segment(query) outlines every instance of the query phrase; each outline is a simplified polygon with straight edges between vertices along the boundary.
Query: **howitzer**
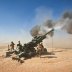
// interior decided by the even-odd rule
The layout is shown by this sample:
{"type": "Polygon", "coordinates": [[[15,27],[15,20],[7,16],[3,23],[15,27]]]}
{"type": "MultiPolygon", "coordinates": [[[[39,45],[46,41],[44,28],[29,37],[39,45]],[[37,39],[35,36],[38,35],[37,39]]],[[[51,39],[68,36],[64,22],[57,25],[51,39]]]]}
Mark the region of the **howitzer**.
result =
{"type": "Polygon", "coordinates": [[[50,31],[45,34],[41,36],[37,36],[33,38],[35,39],[32,39],[32,41],[25,44],[24,43],[23,50],[18,54],[19,58],[24,57],[32,57],[36,55],[36,51],[34,47],[35,47],[46,38],[46,35],[54,31],[54,29],[51,29],[50,31]]]}

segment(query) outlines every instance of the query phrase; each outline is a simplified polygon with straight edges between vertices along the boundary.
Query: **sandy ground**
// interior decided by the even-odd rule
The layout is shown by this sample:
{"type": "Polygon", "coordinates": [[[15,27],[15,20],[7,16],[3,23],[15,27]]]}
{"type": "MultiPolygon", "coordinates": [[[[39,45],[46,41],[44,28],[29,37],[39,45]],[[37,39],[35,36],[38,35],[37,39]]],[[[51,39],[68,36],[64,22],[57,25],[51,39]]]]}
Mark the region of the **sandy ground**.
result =
{"type": "MultiPolygon", "coordinates": [[[[40,57],[42,58],[38,57],[36,57],[23,61],[25,62],[21,64],[16,61],[11,59],[11,57],[9,58],[4,58],[4,57],[6,50],[6,49],[1,47],[0,50],[0,72],[72,72],[72,49],[67,49],[57,48],[53,48],[53,53],[52,55],[44,55],[40,57]]],[[[52,48],[48,48],[51,49],[52,49],[52,48]]],[[[52,51],[52,50],[48,50],[51,51],[52,51]]]]}

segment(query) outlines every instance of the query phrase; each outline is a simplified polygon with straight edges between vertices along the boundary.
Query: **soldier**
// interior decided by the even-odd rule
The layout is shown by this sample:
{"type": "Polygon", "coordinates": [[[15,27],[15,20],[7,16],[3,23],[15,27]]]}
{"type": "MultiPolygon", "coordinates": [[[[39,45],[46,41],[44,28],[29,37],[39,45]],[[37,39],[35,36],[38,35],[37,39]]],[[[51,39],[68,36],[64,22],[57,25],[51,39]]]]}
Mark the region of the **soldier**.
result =
{"type": "Polygon", "coordinates": [[[44,52],[44,47],[42,43],[40,43],[39,45],[38,43],[37,50],[37,55],[38,53],[41,57],[41,53],[44,52]]]}
{"type": "Polygon", "coordinates": [[[41,51],[44,52],[44,48],[43,43],[40,43],[41,51]]]}
{"type": "Polygon", "coordinates": [[[12,41],[10,45],[11,49],[11,51],[14,50],[14,45],[15,45],[13,41],[12,41]]]}
{"type": "Polygon", "coordinates": [[[18,41],[17,48],[19,51],[19,52],[22,51],[22,43],[21,45],[20,41],[18,41]]]}

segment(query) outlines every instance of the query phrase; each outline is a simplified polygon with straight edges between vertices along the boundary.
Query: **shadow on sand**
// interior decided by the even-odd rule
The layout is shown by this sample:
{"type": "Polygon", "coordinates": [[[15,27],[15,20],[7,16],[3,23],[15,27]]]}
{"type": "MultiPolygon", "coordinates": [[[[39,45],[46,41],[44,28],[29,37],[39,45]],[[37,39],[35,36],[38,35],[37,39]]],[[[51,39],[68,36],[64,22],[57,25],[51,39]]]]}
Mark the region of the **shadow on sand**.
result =
{"type": "Polygon", "coordinates": [[[57,51],[52,51],[55,52],[63,52],[65,50],[59,50],[57,51]]]}
{"type": "Polygon", "coordinates": [[[55,55],[55,53],[53,52],[44,52],[46,53],[42,53],[42,55],[55,55]]]}
{"type": "Polygon", "coordinates": [[[55,55],[54,57],[55,53],[53,52],[48,52],[44,54],[41,55],[44,55],[39,58],[57,58],[55,55]]]}
{"type": "Polygon", "coordinates": [[[42,56],[44,57],[39,57],[42,58],[58,58],[55,56],[42,56]]]}

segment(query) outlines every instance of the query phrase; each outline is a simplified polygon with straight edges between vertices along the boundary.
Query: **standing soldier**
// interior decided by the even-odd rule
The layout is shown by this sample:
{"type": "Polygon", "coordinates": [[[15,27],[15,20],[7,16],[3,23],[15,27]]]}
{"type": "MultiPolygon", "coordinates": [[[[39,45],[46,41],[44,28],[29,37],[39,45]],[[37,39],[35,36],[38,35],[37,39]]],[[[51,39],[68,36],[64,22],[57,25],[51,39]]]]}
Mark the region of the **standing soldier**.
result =
{"type": "Polygon", "coordinates": [[[40,45],[42,53],[44,52],[44,48],[43,43],[40,43],[40,45]]]}
{"type": "Polygon", "coordinates": [[[10,45],[11,49],[12,52],[14,49],[14,45],[15,45],[13,41],[12,41],[10,45]]]}
{"type": "Polygon", "coordinates": [[[42,43],[40,43],[39,45],[38,43],[37,50],[37,55],[38,53],[41,57],[41,55],[44,51],[44,47],[42,43]]]}
{"type": "Polygon", "coordinates": [[[21,45],[20,41],[18,41],[17,48],[19,52],[22,51],[22,43],[21,45]]]}

